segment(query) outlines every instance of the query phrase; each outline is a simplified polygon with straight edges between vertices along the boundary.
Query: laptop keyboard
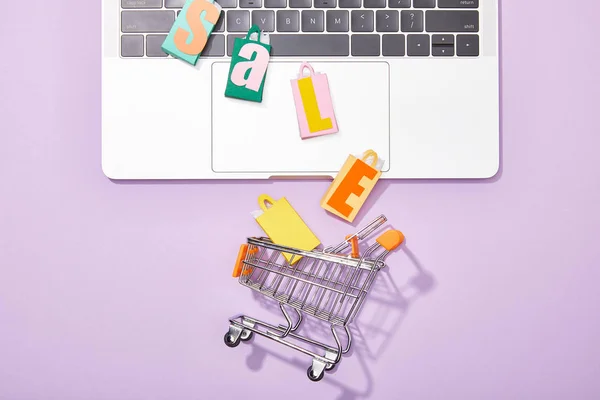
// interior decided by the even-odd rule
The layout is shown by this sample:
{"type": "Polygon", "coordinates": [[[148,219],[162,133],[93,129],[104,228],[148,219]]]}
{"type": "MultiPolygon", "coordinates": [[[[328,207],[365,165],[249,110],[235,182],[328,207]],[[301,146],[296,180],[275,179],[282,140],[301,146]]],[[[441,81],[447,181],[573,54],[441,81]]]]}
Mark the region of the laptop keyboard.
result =
{"type": "MultiPolygon", "coordinates": [[[[201,57],[231,57],[235,38],[244,37],[251,25],[256,24],[264,31],[269,32],[272,57],[283,56],[323,56],[346,57],[380,56],[387,57],[479,57],[479,0],[217,0],[224,10],[203,52],[201,57]]],[[[161,50],[161,46],[186,0],[121,0],[121,57],[170,57],[161,50]]]]}

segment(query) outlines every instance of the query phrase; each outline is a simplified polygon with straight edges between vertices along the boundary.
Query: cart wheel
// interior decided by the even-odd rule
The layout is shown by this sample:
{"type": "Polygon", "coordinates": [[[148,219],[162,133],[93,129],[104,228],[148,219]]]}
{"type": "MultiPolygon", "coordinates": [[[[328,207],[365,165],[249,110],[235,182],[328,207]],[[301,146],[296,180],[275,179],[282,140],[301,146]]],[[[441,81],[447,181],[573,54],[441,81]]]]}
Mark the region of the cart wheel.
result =
{"type": "Polygon", "coordinates": [[[330,371],[334,369],[336,365],[337,364],[327,364],[325,368],[325,371],[330,371]]]}
{"type": "Polygon", "coordinates": [[[244,330],[241,335],[240,338],[241,340],[245,342],[251,340],[253,336],[253,332],[252,331],[244,330]]]}
{"type": "Polygon", "coordinates": [[[225,334],[224,339],[225,344],[229,347],[235,347],[239,345],[241,336],[236,340],[234,341],[232,336],[229,332],[225,334]]]}
{"type": "Polygon", "coordinates": [[[309,367],[307,371],[307,375],[310,380],[314,382],[320,381],[323,377],[324,375],[324,371],[322,371],[320,375],[316,376],[313,375],[313,371],[312,367],[313,366],[309,367]]]}

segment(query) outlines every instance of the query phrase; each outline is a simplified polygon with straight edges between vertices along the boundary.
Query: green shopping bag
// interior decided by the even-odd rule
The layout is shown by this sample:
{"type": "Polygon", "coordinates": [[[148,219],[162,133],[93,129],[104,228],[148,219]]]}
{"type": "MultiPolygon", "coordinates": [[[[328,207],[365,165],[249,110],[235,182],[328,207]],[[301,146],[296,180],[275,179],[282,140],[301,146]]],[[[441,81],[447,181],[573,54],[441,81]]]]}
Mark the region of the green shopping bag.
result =
{"type": "Polygon", "coordinates": [[[261,33],[258,25],[253,25],[249,30],[245,38],[235,38],[228,79],[225,92],[226,97],[234,98],[257,102],[262,102],[264,84],[270,55],[269,55],[271,47],[269,43],[269,39],[266,33],[261,33]],[[250,38],[254,33],[256,36],[256,40],[250,38]]]}

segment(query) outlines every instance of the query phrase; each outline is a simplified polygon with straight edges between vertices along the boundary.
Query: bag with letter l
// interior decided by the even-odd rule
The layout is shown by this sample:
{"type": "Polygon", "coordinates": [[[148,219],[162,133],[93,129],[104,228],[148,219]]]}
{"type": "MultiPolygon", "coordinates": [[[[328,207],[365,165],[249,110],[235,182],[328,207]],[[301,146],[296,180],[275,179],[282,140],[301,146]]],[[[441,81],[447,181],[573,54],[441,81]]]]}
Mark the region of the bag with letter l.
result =
{"type": "Polygon", "coordinates": [[[187,0],[171,28],[161,47],[164,52],[189,63],[195,65],[207,42],[221,14],[222,7],[213,0],[187,0]]]}
{"type": "MultiPolygon", "coordinates": [[[[258,223],[264,231],[275,244],[292,247],[303,250],[310,251],[317,247],[321,243],[318,239],[287,200],[285,197],[275,201],[270,196],[263,194],[258,199],[261,210],[252,213],[258,223]],[[267,207],[268,202],[271,206],[267,207]]],[[[284,257],[293,265],[302,257],[293,254],[283,253],[284,257]]]]}
{"type": "Polygon", "coordinates": [[[271,45],[270,47],[268,34],[264,33],[261,35],[260,29],[257,25],[253,25],[249,30],[245,38],[236,38],[234,44],[227,85],[226,84],[225,96],[228,97],[257,102],[262,102],[264,85],[269,61],[271,45]],[[251,39],[253,34],[257,36],[256,40],[251,39]]]}
{"type": "Polygon", "coordinates": [[[384,163],[383,160],[379,160],[377,153],[372,150],[367,150],[360,159],[350,154],[336,177],[323,197],[321,201],[321,207],[337,216],[346,220],[352,223],[356,216],[382,174],[381,169],[384,163]],[[371,161],[367,162],[370,157],[371,161]]]}
{"type": "Polygon", "coordinates": [[[338,132],[338,127],[332,103],[327,75],[322,73],[316,73],[310,64],[305,62],[301,64],[298,79],[291,80],[293,94],[297,115],[301,139],[310,138],[338,132]],[[309,76],[304,76],[304,69],[309,69],[309,76]]]}

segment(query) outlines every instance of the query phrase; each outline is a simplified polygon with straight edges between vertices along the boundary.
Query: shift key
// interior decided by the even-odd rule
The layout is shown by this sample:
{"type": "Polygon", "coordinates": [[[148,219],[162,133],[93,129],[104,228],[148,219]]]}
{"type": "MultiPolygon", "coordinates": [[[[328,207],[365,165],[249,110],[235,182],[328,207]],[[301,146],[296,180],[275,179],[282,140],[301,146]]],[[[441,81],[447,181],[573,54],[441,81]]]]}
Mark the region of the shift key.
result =
{"type": "Polygon", "coordinates": [[[479,32],[479,11],[460,11],[432,10],[426,12],[426,32],[479,32]]]}
{"type": "Polygon", "coordinates": [[[123,33],[168,33],[173,25],[175,20],[175,11],[135,11],[123,11],[121,15],[121,29],[123,33]]]}

